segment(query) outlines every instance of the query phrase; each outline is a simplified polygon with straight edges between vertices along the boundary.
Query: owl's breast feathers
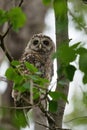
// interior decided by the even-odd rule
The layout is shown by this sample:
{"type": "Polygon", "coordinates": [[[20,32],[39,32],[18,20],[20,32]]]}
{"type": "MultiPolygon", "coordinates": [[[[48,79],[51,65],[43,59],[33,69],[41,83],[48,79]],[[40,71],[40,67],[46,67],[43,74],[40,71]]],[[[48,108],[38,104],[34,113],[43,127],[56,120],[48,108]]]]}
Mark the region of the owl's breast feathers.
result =
{"type": "Polygon", "coordinates": [[[49,80],[50,81],[52,77],[53,73],[53,63],[51,58],[49,57],[44,57],[44,55],[39,55],[36,53],[31,53],[33,54],[29,53],[25,53],[21,59],[20,62],[21,62],[21,66],[20,66],[23,73],[25,74],[29,74],[29,71],[25,68],[25,64],[23,63],[28,62],[34,65],[38,70],[39,71],[42,73],[41,76],[43,78],[45,78],[49,80]]]}

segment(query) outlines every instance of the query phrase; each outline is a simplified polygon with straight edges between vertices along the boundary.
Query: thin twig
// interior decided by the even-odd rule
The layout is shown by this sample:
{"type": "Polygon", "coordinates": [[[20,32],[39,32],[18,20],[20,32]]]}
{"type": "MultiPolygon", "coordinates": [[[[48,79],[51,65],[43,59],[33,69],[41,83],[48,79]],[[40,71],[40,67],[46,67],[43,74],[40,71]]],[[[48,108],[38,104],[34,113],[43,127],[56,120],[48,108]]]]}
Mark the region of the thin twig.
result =
{"type": "Polygon", "coordinates": [[[1,42],[0,47],[1,47],[7,57],[10,62],[14,59],[13,58],[9,53],[7,49],[4,44],[4,40],[3,35],[1,39],[0,38],[1,42]]]}
{"type": "Polygon", "coordinates": [[[8,82],[8,80],[4,77],[0,76],[0,81],[8,82]]]}
{"type": "Polygon", "coordinates": [[[30,105],[31,105],[31,104],[28,99],[23,96],[21,96],[21,100],[22,99],[27,103],[30,105]]]}
{"type": "Polygon", "coordinates": [[[2,38],[5,38],[12,27],[12,25],[9,25],[9,26],[5,33],[4,34],[3,36],[2,34],[2,38]]]}
{"type": "Polygon", "coordinates": [[[87,28],[85,27],[84,26],[81,22],[78,21],[78,17],[77,19],[75,15],[73,15],[73,14],[69,8],[68,7],[69,13],[73,18],[77,24],[78,24],[80,28],[82,28],[85,32],[87,35],[87,28]]]}
{"type": "Polygon", "coordinates": [[[33,82],[34,81],[30,80],[30,103],[33,104],[33,82]]]}
{"type": "Polygon", "coordinates": [[[16,109],[20,110],[25,109],[31,109],[33,107],[31,106],[19,107],[10,107],[4,106],[0,106],[0,109],[16,109]]]}
{"type": "Polygon", "coordinates": [[[37,123],[37,124],[42,126],[51,130],[54,130],[48,126],[41,123],[37,121],[34,122],[37,123]]]}
{"type": "Polygon", "coordinates": [[[63,122],[65,123],[69,123],[73,121],[75,121],[80,119],[87,118],[87,116],[82,116],[84,117],[76,117],[70,120],[63,122]]]}
{"type": "Polygon", "coordinates": [[[41,103],[39,105],[40,110],[44,113],[48,120],[49,121],[51,121],[54,125],[55,127],[55,120],[52,118],[48,112],[49,111],[46,111],[41,103]]]}
{"type": "Polygon", "coordinates": [[[24,1],[25,0],[21,0],[18,6],[21,7],[24,1]]]}
{"type": "Polygon", "coordinates": [[[12,26],[10,24],[6,32],[2,35],[0,35],[0,42],[1,40],[0,46],[4,52],[10,62],[14,59],[13,58],[9,53],[4,43],[4,39],[7,35],[12,26]]]}

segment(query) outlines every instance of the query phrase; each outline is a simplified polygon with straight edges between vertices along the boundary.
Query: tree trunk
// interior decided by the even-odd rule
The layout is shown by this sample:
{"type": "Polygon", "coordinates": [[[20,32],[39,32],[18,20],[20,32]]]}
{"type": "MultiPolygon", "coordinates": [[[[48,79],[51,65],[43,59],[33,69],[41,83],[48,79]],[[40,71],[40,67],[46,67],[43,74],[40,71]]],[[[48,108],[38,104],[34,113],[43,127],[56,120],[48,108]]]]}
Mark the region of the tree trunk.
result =
{"type": "MultiPolygon", "coordinates": [[[[55,16],[56,36],[56,48],[57,46],[56,50],[58,50],[59,46],[67,41],[68,41],[68,24],[67,9],[67,0],[57,1],[59,0],[54,0],[53,4],[54,8],[55,16]]],[[[65,106],[66,102],[63,100],[58,100],[58,110],[56,114],[53,114],[53,117],[55,121],[56,127],[57,125],[60,129],[61,130],[62,130],[62,122],[65,106]]],[[[62,92],[66,95],[68,95],[68,91],[69,87],[67,85],[67,87],[65,86],[62,88],[57,85],[57,86],[56,90],[62,92]]],[[[58,70],[60,66],[60,63],[58,59],[57,60],[57,66],[58,70]]],[[[58,78],[57,80],[59,80],[59,75],[58,78]]]]}

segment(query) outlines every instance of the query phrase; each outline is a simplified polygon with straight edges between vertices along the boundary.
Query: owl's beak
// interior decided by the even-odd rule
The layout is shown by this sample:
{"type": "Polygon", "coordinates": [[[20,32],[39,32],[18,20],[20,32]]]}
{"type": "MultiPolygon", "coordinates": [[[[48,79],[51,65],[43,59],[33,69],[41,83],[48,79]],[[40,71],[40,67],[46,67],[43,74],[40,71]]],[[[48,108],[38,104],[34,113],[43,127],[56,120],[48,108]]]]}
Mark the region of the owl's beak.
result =
{"type": "Polygon", "coordinates": [[[39,43],[39,49],[43,48],[42,47],[41,43],[40,45],[39,43]]]}

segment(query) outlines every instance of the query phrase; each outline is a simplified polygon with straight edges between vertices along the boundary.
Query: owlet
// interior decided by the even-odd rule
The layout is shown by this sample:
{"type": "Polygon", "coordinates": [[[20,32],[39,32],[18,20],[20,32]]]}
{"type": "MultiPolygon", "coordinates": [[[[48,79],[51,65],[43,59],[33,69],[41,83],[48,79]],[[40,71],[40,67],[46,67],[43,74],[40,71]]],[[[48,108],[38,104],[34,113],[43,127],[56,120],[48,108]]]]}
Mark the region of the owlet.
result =
{"type": "MultiPolygon", "coordinates": [[[[41,73],[41,78],[45,78],[49,80],[50,81],[51,81],[53,74],[53,63],[52,54],[53,54],[55,50],[55,46],[51,38],[45,35],[41,34],[35,34],[30,40],[26,47],[22,56],[20,60],[21,65],[20,68],[21,66],[21,71],[25,74],[29,75],[29,69],[28,71],[25,67],[25,64],[23,63],[28,62],[34,65],[41,73]]],[[[16,102],[16,106],[26,106],[30,105],[28,103],[24,103],[22,102],[27,102],[22,100],[27,99],[28,101],[29,97],[29,92],[25,92],[20,94],[21,95],[19,99],[17,99],[17,93],[14,89],[13,95],[12,93],[14,99],[16,102]],[[24,96],[26,98],[20,98],[24,96]]]]}

